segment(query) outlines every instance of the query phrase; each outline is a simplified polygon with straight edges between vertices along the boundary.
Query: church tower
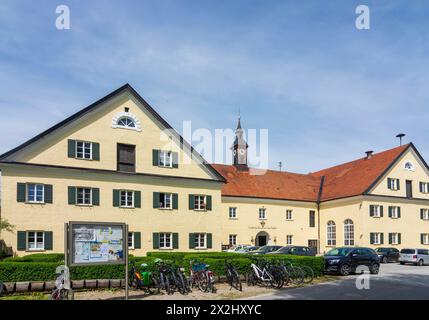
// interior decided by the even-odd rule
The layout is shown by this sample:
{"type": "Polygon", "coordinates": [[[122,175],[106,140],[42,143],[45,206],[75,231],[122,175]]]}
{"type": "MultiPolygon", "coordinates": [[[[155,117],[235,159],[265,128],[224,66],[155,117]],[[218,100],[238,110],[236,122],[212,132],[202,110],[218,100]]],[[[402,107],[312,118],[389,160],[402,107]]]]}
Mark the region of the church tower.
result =
{"type": "Polygon", "coordinates": [[[248,145],[243,136],[244,132],[241,126],[241,120],[239,116],[238,121],[238,123],[236,131],[235,130],[236,135],[234,143],[232,147],[231,147],[233,154],[233,164],[240,170],[246,170],[248,169],[247,162],[247,151],[248,145]]]}

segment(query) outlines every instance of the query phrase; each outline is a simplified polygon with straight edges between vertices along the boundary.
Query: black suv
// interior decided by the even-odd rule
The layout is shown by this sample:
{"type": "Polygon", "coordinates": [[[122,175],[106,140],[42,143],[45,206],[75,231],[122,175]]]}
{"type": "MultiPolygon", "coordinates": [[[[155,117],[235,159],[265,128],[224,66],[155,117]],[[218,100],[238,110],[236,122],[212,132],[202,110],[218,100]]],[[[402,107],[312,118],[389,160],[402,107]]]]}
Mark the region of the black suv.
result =
{"type": "Polygon", "coordinates": [[[286,247],[282,247],[276,251],[273,251],[268,254],[286,254],[291,255],[310,256],[315,256],[315,251],[308,247],[304,246],[284,246],[286,247]]]}
{"type": "Polygon", "coordinates": [[[377,248],[375,251],[379,257],[380,258],[380,262],[384,263],[393,262],[398,262],[400,253],[398,249],[394,248],[390,248],[380,247],[382,248],[377,248]]]}
{"type": "Polygon", "coordinates": [[[368,268],[371,274],[378,274],[380,265],[380,259],[376,252],[372,249],[368,248],[354,247],[341,247],[330,250],[324,255],[325,261],[325,271],[339,273],[346,276],[357,271],[364,266],[368,268]]]}

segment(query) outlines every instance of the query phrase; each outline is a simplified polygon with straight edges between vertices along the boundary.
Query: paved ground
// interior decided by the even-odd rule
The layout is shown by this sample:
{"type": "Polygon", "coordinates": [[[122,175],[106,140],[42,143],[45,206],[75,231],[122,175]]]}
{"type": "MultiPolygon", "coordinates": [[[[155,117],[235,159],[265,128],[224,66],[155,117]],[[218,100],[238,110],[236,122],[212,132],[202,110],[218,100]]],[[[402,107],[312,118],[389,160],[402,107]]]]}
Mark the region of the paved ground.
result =
{"type": "Polygon", "coordinates": [[[429,299],[429,266],[418,267],[409,265],[402,266],[398,264],[382,264],[378,275],[369,275],[369,289],[357,290],[356,282],[362,283],[362,278],[356,275],[350,276],[340,280],[327,283],[322,283],[314,286],[299,288],[286,289],[265,295],[253,297],[251,299],[273,300],[282,299],[313,299],[342,300],[356,299],[359,300],[375,300],[386,299],[390,300],[401,299],[408,299],[412,300],[423,299],[429,299]]]}

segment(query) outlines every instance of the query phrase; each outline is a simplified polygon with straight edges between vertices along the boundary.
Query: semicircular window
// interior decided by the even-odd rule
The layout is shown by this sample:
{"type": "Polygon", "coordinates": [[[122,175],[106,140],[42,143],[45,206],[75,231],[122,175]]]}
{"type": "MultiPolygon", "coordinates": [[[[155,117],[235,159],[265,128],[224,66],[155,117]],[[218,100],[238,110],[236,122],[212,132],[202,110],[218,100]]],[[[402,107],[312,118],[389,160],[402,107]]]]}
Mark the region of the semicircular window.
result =
{"type": "Polygon", "coordinates": [[[136,126],[134,120],[129,117],[122,117],[118,119],[117,124],[118,126],[128,128],[135,128],[136,126]]]}

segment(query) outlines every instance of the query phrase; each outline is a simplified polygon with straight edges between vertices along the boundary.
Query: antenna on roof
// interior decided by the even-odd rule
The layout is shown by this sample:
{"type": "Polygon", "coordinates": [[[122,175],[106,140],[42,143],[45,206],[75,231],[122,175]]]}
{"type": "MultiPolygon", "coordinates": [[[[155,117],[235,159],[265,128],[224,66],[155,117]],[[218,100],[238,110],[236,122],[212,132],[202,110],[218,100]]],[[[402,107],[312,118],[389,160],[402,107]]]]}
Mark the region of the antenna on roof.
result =
{"type": "Polygon", "coordinates": [[[399,138],[400,142],[400,146],[402,146],[402,140],[404,136],[405,138],[406,134],[402,133],[401,133],[397,135],[396,134],[396,138],[399,138]]]}
{"type": "Polygon", "coordinates": [[[279,170],[280,171],[282,171],[282,166],[283,166],[281,161],[278,162],[279,170]]]}

